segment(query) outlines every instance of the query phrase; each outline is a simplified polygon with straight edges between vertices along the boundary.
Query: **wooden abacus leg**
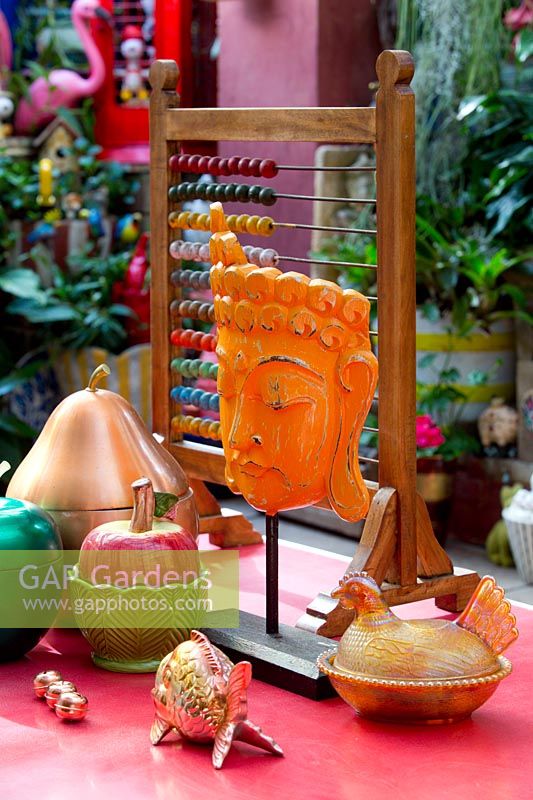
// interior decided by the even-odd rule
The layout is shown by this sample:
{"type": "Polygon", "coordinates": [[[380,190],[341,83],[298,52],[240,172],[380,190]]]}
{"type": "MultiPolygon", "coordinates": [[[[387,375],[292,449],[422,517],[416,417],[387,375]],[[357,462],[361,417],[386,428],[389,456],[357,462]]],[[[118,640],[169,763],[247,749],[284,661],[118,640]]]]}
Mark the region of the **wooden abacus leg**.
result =
{"type": "MultiPolygon", "coordinates": [[[[418,578],[415,584],[402,586],[399,580],[399,562],[397,524],[397,494],[394,489],[385,487],[378,490],[373,500],[358,547],[346,572],[366,570],[380,586],[389,605],[395,605],[434,597],[437,607],[450,611],[460,611],[465,607],[480,579],[477,573],[453,567],[452,562],[435,538],[425,503],[421,497],[417,496],[417,554],[418,578]]],[[[343,608],[326,592],[321,592],[307,608],[306,613],[298,620],[297,627],[328,637],[341,636],[353,619],[353,612],[343,608]]]]}
{"type": "Polygon", "coordinates": [[[197,479],[190,478],[189,483],[194,492],[195,500],[199,516],[199,525],[200,533],[207,533],[211,544],[220,547],[233,547],[241,545],[260,544],[263,540],[261,534],[254,530],[253,524],[240,512],[221,507],[216,499],[207,488],[203,482],[197,479]]]}

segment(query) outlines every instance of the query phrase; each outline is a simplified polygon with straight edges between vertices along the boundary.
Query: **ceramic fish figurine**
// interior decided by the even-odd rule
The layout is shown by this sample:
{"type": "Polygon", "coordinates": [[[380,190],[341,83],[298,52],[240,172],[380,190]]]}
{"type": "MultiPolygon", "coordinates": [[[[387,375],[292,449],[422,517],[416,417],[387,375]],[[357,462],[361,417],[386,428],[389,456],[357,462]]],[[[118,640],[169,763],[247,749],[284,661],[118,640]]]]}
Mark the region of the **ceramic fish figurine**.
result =
{"type": "Polygon", "coordinates": [[[455,722],[467,718],[493,694],[501,680],[511,673],[512,667],[509,661],[500,653],[517,638],[516,621],[502,590],[490,576],[481,580],[465,609],[455,623],[443,619],[402,621],[389,608],[376,582],[366,573],[354,572],[346,575],[332,594],[344,607],[355,611],[355,618],[342,637],[337,652],[329,650],[318,657],[318,668],[327,675],[339,695],[361,716],[376,720],[399,723],[436,724],[455,722]]]}
{"type": "Polygon", "coordinates": [[[332,592],[332,597],[338,598],[344,607],[357,610],[355,618],[341,639],[334,665],[339,671],[399,679],[448,679],[490,675],[499,669],[498,655],[517,638],[516,620],[501,588],[496,585],[493,578],[486,577],[481,580],[467,606],[455,623],[443,619],[401,620],[390,610],[375,581],[365,573],[351,573],[342,579],[338,588],[332,592]]]}
{"type": "Polygon", "coordinates": [[[252,669],[250,662],[241,662],[235,665],[200,632],[193,630],[190,640],[182,643],[161,662],[156,677],[155,687],[152,691],[156,712],[150,735],[152,744],[157,745],[173,728],[184,738],[200,742],[214,742],[212,761],[215,768],[221,768],[233,741],[239,740],[261,748],[275,755],[282,756],[283,752],[273,739],[263,733],[261,729],[247,719],[247,688],[251,680],[252,669]]]}

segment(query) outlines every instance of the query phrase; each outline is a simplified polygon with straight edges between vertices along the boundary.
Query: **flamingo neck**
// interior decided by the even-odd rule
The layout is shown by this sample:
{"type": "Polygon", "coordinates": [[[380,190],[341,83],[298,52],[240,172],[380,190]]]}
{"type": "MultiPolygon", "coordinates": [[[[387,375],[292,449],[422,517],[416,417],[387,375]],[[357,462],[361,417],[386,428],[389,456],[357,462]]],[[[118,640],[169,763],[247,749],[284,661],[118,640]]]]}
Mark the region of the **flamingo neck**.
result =
{"type": "Polygon", "coordinates": [[[94,40],[87,21],[82,18],[80,14],[75,12],[72,17],[72,21],[82,43],[89,65],[89,76],[83,80],[85,94],[88,96],[99,89],[102,84],[105,77],[105,65],[101,54],[94,40]]]}

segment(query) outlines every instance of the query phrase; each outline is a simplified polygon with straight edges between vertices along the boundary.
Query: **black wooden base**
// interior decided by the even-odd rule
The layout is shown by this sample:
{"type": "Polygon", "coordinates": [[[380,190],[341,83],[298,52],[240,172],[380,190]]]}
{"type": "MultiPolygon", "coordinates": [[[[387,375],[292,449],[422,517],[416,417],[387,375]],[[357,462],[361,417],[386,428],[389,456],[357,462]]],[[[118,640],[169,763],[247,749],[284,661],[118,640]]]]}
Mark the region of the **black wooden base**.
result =
{"type": "Polygon", "coordinates": [[[320,673],[316,665],[316,657],[325,650],[333,648],[335,643],[330,639],[285,625],[279,625],[279,634],[266,634],[265,629],[265,619],[249,613],[241,611],[239,629],[206,629],[205,632],[211,642],[221,649],[232,661],[247,660],[252,664],[254,678],[314,700],[320,700],[336,695],[327,677],[320,673]]]}

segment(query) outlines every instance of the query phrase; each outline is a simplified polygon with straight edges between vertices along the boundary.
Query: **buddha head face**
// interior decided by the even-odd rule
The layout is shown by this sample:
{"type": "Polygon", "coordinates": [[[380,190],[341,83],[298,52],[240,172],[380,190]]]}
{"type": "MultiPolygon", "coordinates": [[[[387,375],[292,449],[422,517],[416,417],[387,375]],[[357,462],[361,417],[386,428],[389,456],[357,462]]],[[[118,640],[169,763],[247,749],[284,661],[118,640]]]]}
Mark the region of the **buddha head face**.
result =
{"type": "Polygon", "coordinates": [[[253,507],[271,514],[312,504],[327,496],[334,510],[343,518],[352,521],[364,517],[368,509],[368,493],[359,471],[357,452],[359,436],[375,390],[378,364],[370,349],[368,330],[369,302],[353,290],[342,291],[335,283],[310,279],[298,273],[283,273],[273,268],[258,268],[248,263],[233,233],[216,233],[211,240],[212,267],[211,278],[218,331],[217,353],[219,360],[218,385],[222,439],[226,460],[226,476],[229,488],[242,494],[253,507]]]}

